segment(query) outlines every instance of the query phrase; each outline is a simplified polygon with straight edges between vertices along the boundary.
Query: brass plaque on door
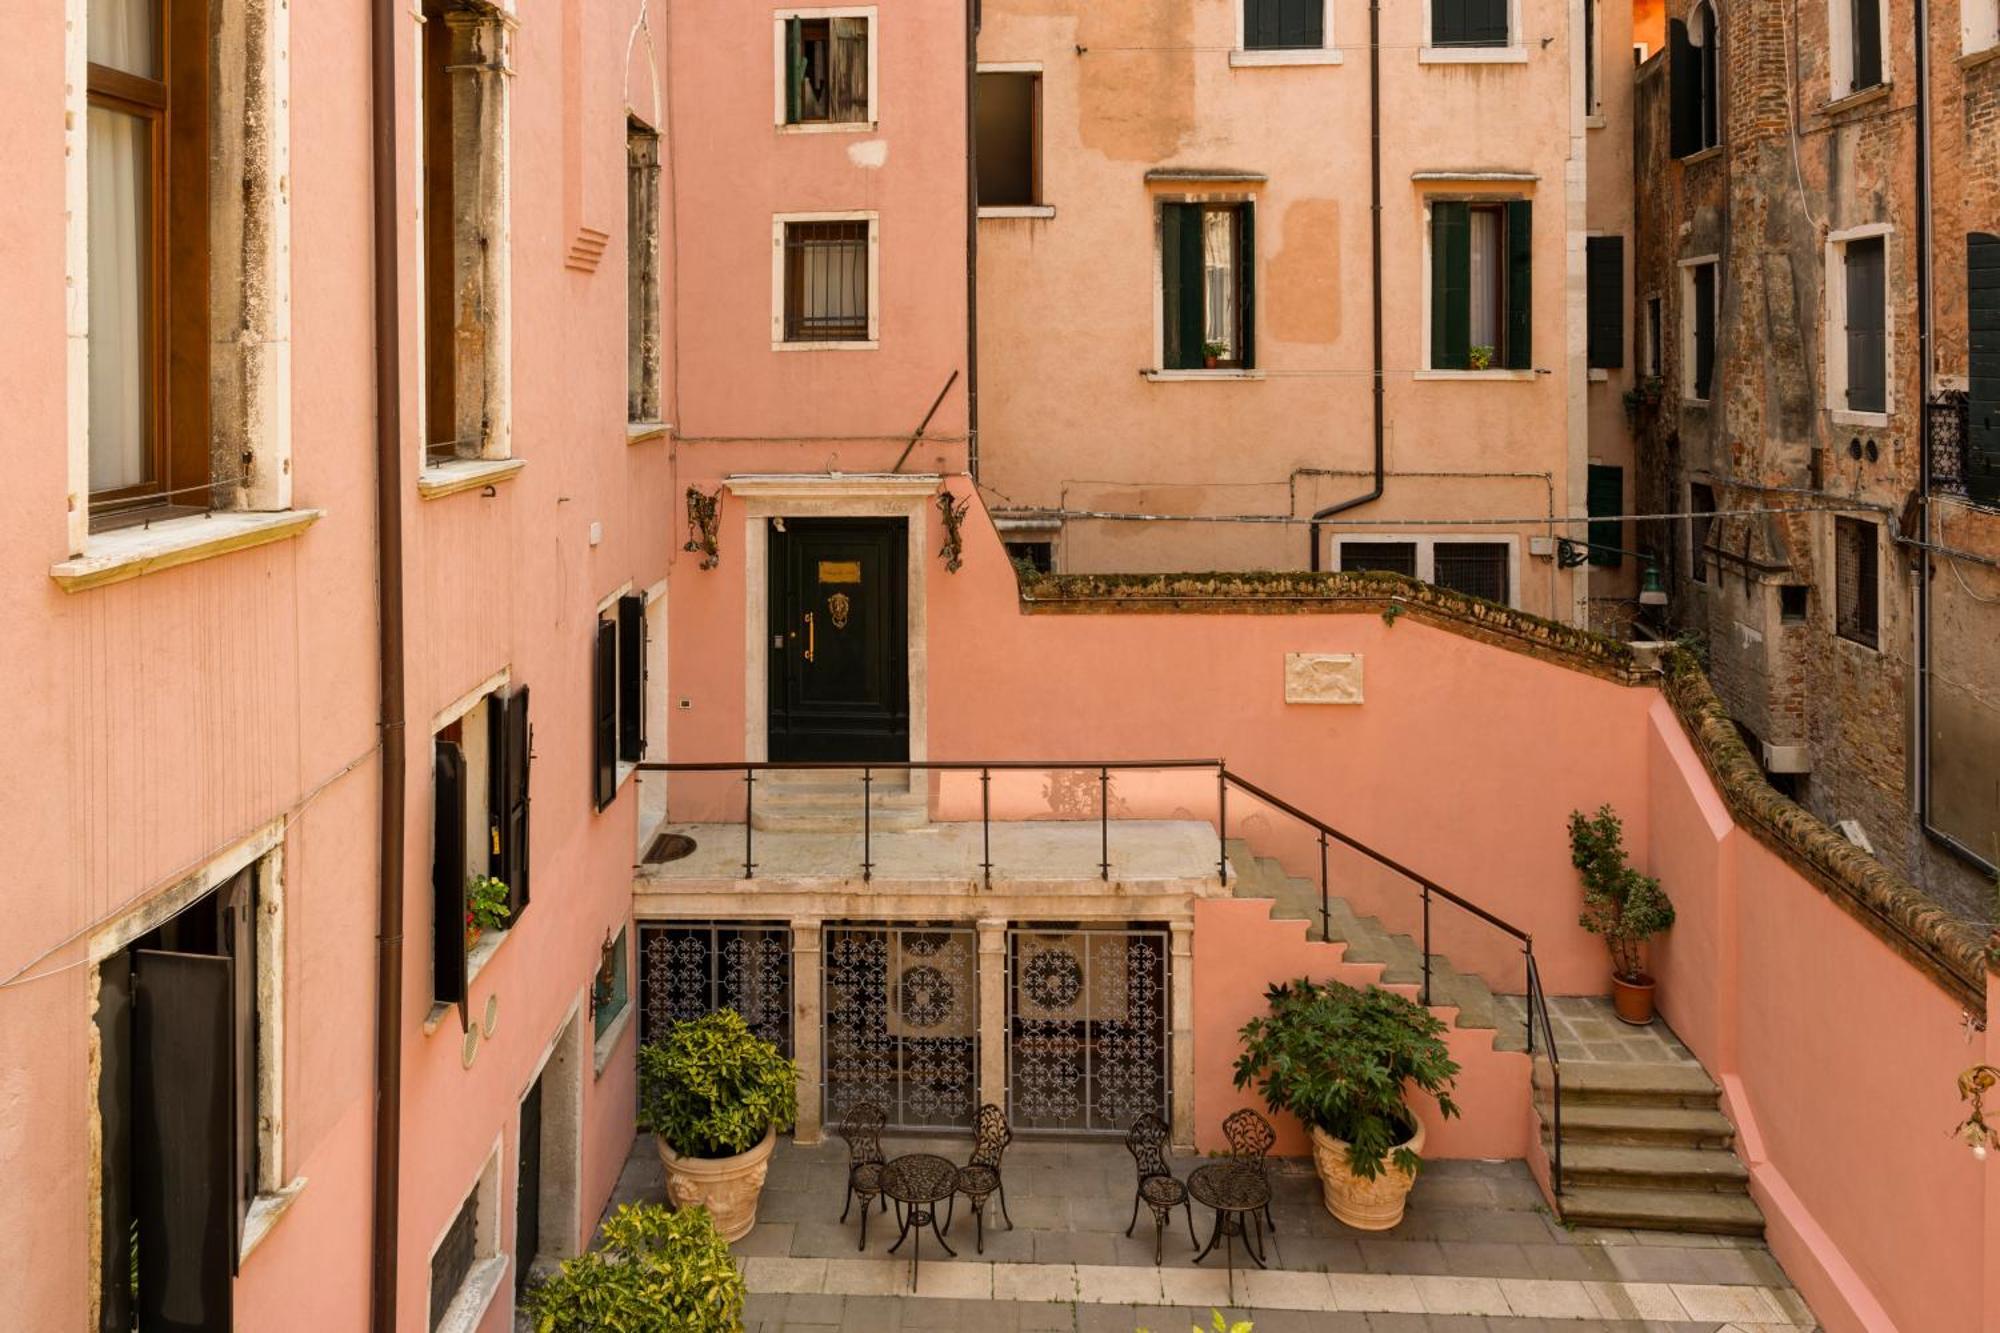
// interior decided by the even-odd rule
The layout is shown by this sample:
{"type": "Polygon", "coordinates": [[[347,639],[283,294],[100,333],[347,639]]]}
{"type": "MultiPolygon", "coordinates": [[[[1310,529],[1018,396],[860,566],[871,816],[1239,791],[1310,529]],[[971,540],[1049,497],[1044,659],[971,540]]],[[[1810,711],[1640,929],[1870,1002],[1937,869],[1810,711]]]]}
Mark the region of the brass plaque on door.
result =
{"type": "Polygon", "coordinates": [[[818,566],[818,583],[823,584],[858,584],[862,581],[860,561],[819,561],[818,566]]]}

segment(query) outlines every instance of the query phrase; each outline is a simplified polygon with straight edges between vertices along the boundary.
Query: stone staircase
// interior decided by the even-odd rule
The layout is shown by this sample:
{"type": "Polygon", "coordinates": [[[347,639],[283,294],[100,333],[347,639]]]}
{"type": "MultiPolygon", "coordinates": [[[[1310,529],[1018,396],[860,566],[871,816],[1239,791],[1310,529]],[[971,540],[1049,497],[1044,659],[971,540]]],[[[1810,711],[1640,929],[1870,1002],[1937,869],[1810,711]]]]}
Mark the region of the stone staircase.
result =
{"type": "MultiPolygon", "coordinates": [[[[1420,985],[1423,979],[1423,954],[1412,936],[1393,932],[1378,919],[1357,914],[1344,899],[1330,899],[1330,941],[1346,944],[1346,960],[1383,965],[1382,983],[1420,985]]],[[[1231,839],[1226,844],[1236,898],[1273,898],[1272,918],[1306,921],[1315,932],[1320,924],[1320,897],[1317,883],[1289,876],[1275,858],[1255,856],[1243,839],[1231,839]]],[[[1488,985],[1477,977],[1457,971],[1444,956],[1432,954],[1431,1005],[1457,1008],[1456,1028],[1493,1030],[1495,1051],[1522,1052],[1527,1047],[1525,1022],[1510,1021],[1488,985]]]]}
{"type": "MultiPolygon", "coordinates": [[[[752,825],[758,831],[812,833],[860,833],[862,828],[862,769],[775,771],[760,773],[752,803],[752,825]]],[[[928,821],[927,795],[919,777],[914,788],[909,774],[897,771],[875,773],[869,788],[869,825],[874,832],[904,831],[923,827],[928,821]]]]}
{"type": "MultiPolygon", "coordinates": [[[[1700,1065],[1691,1061],[1672,1063],[1565,1060],[1561,1071],[1564,1191],[1559,1200],[1562,1219],[1572,1225],[1757,1237],[1763,1234],[1764,1218],[1748,1191],[1748,1172],[1733,1151],[1734,1128],[1719,1110],[1719,1090],[1700,1065]]],[[[1546,1147],[1552,1142],[1551,1074],[1546,1060],[1537,1058],[1533,1083],[1546,1147]]]]}

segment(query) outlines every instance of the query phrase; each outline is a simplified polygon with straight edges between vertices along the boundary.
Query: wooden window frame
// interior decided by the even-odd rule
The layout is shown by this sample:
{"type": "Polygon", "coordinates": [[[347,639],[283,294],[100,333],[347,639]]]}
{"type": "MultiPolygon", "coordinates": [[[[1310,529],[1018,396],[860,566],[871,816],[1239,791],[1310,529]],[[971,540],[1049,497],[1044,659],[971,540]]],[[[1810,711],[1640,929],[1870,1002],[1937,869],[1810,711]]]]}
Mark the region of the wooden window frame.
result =
{"type": "Polygon", "coordinates": [[[89,490],[90,531],[101,531],[212,509],[214,494],[210,433],[209,162],[210,83],[209,0],[160,0],[159,79],[153,79],[94,63],[87,64],[86,105],[142,119],[149,127],[150,166],[149,273],[144,340],[148,389],[146,480],[132,485],[89,490]]]}
{"type": "Polygon", "coordinates": [[[880,123],[880,22],[877,6],[857,6],[777,9],[773,14],[774,127],[781,133],[874,132],[880,123]],[[867,105],[864,117],[856,121],[796,120],[791,116],[789,28],[793,22],[830,21],[837,18],[862,19],[867,23],[867,105]]]}
{"type": "MultiPolygon", "coordinates": [[[[1162,373],[1247,375],[1257,370],[1256,329],[1258,298],[1256,275],[1256,201],[1253,197],[1187,198],[1162,196],[1156,199],[1156,312],[1158,320],[1157,362],[1162,373]],[[1208,368],[1205,355],[1190,355],[1181,346],[1174,316],[1189,280],[1177,256],[1170,253],[1171,231],[1168,209],[1191,208],[1200,217],[1225,212],[1231,215],[1232,272],[1236,303],[1232,344],[1237,354],[1208,368]]],[[[1206,280],[1197,280],[1194,287],[1201,301],[1200,323],[1206,333],[1206,280]]]]}
{"type": "Polygon", "coordinates": [[[654,128],[634,116],[627,120],[628,423],[648,425],[662,421],[662,401],[660,221],[658,190],[660,137],[654,128]]]}
{"type": "Polygon", "coordinates": [[[1425,369],[1418,376],[1429,378],[1533,376],[1533,200],[1513,195],[1440,195],[1424,199],[1423,244],[1424,249],[1423,342],[1425,369]],[[1483,371],[1471,368],[1469,226],[1472,211],[1499,211],[1499,261],[1494,274],[1498,337],[1491,363],[1483,371]],[[1460,312],[1453,310],[1456,266],[1450,253],[1451,237],[1439,240],[1439,227],[1454,228],[1462,211],[1467,231],[1467,253],[1463,361],[1453,337],[1460,312]],[[1525,282],[1515,281],[1519,269],[1525,282]]]}

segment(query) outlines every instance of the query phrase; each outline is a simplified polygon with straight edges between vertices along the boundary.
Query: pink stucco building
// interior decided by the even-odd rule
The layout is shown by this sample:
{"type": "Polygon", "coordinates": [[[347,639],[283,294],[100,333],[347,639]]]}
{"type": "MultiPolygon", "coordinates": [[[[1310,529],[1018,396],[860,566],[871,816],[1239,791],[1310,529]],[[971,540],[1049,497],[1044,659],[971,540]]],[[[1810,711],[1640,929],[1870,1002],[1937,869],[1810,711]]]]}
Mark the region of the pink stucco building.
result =
{"type": "Polygon", "coordinates": [[[1434,7],[1160,0],[798,6],[579,0],[290,5],[278,0],[61,0],[18,14],[0,63],[9,128],[0,171],[0,389],[19,475],[0,500],[0,658],[9,666],[0,821],[14,855],[0,938],[0,1327],[503,1331],[526,1279],[585,1245],[634,1140],[634,1047],[659,1023],[728,1003],[801,1063],[800,1142],[816,1141],[864,1088],[892,1097],[895,1127],[955,1128],[993,1100],[1025,1131],[1104,1136],[1152,1110],[1184,1150],[1214,1149],[1239,1027],[1274,978],[1385,979],[1325,918],[1284,912],[1337,840],[1329,892],[1386,932],[1424,938],[1428,882],[1495,917],[1439,914],[1434,940],[1468,1116],[1433,1128],[1436,1155],[1524,1158],[1560,1203],[1524,1036],[1497,997],[1603,991],[1602,947],[1579,929],[1564,817],[1609,801],[1684,916],[1657,956],[1665,1015],[1719,1083],[1759,1227],[1829,1329],[2000,1327],[2000,1179],[1948,1139],[1959,1067],[2000,1057],[1992,954],[1762,782],[1697,671],[1574,627],[1638,588],[1634,565],[1562,567],[1554,538],[1582,535],[1593,466],[1627,466],[1631,282],[1592,241],[1629,234],[1630,16],[1587,1],[1434,7]],[[1136,1051],[1111,1079],[1016,1062],[1026,1023],[1047,1039],[1136,1051]],[[1359,571],[1441,575],[1456,545],[1498,547],[1456,591],[1359,571]],[[1386,458],[1378,500],[1307,523],[1372,481],[1376,422],[1386,458]],[[1590,313],[1615,290],[1624,324],[1593,339],[1590,313]],[[1370,65],[1386,130],[1370,172],[1370,65]],[[1139,513],[1285,523],[1140,523],[1139,513]],[[1518,517],[1475,541],[1458,519],[1518,517]]]}

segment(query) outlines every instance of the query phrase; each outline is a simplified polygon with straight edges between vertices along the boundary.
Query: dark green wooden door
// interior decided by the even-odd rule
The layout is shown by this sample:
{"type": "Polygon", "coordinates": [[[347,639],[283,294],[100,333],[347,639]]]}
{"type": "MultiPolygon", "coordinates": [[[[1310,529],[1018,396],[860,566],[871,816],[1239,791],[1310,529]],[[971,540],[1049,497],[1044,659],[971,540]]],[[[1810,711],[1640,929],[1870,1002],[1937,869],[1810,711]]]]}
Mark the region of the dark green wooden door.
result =
{"type": "Polygon", "coordinates": [[[905,526],[900,520],[790,519],[784,531],[770,529],[770,679],[769,758],[775,761],[892,761],[908,759],[909,707],[907,677],[907,559],[905,526]]]}

